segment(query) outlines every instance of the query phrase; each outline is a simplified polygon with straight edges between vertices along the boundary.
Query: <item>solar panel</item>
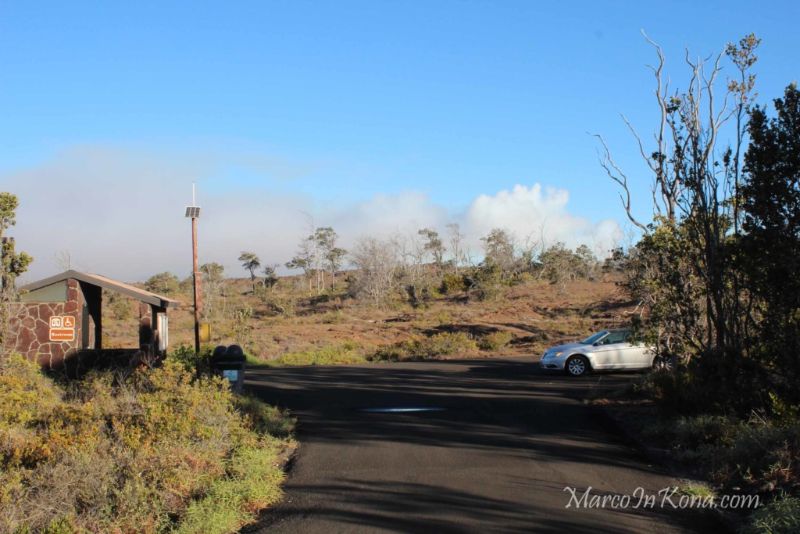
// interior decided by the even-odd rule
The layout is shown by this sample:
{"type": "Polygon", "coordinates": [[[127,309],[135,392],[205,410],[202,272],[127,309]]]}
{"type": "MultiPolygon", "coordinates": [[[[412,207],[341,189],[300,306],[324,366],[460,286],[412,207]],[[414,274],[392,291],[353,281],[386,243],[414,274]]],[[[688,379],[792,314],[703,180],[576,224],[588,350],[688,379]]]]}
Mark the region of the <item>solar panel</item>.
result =
{"type": "Polygon", "coordinates": [[[194,206],[187,206],[186,209],[185,217],[190,218],[198,218],[200,215],[200,207],[194,206]]]}

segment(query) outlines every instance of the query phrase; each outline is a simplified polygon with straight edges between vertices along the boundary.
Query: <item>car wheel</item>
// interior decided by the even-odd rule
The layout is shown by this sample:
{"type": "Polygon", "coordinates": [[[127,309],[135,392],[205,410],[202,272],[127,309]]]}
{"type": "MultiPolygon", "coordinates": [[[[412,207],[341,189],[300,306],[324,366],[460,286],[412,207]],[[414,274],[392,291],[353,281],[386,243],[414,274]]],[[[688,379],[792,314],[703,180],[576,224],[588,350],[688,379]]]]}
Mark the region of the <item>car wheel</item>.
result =
{"type": "Polygon", "coordinates": [[[583,356],[572,356],[567,360],[565,368],[568,374],[575,377],[584,375],[589,371],[590,367],[588,360],[583,356]]]}
{"type": "Polygon", "coordinates": [[[674,362],[673,358],[669,357],[659,356],[653,359],[652,369],[655,371],[672,371],[674,368],[674,362]]]}

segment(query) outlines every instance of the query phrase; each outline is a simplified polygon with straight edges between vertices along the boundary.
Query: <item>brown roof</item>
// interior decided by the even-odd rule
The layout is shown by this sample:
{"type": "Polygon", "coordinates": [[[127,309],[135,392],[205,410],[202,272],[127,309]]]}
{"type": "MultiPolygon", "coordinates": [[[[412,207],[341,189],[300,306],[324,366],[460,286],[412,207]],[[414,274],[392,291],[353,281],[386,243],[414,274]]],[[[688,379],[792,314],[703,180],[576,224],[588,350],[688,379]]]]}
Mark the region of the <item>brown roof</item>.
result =
{"type": "Polygon", "coordinates": [[[118,292],[143,302],[156,306],[165,308],[180,305],[179,301],[138,288],[132,285],[117,281],[97,274],[85,273],[73,270],[69,270],[64,272],[20,287],[21,291],[32,291],[63,281],[70,279],[74,279],[92,285],[118,292]]]}

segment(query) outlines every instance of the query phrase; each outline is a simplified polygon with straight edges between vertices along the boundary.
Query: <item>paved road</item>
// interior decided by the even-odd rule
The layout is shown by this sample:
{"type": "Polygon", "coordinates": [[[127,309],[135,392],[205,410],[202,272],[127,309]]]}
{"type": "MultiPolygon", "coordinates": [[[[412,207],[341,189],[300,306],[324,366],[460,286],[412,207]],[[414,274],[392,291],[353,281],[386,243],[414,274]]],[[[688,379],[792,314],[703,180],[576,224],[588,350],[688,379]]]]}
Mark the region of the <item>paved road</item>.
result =
{"type": "Polygon", "coordinates": [[[633,378],[630,374],[604,375],[575,379],[543,374],[531,359],[501,359],[329,367],[259,368],[251,371],[248,386],[266,401],[291,408],[299,419],[298,436],[301,445],[286,486],[286,500],[263,519],[261,531],[310,533],[369,532],[677,532],[709,528],[685,511],[565,509],[569,496],[563,487],[594,488],[597,494],[626,494],[641,486],[649,492],[677,484],[621,442],[605,421],[581,401],[593,388],[613,387],[633,378]],[[435,408],[440,411],[409,413],[377,413],[364,410],[399,407],[435,408]]]}

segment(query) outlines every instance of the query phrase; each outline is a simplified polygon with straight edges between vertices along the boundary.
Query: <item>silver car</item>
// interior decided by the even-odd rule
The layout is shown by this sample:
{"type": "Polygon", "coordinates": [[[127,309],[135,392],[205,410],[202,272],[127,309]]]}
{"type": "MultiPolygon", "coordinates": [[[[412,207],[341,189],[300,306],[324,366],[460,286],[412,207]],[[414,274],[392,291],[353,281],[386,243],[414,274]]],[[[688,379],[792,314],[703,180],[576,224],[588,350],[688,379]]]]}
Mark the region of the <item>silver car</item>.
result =
{"type": "Polygon", "coordinates": [[[606,330],[596,333],[582,341],[553,347],[547,350],[541,358],[540,364],[543,369],[566,371],[569,375],[580,376],[592,370],[621,370],[644,369],[653,367],[655,356],[655,349],[640,343],[634,343],[629,341],[631,334],[630,330],[606,330]]]}

